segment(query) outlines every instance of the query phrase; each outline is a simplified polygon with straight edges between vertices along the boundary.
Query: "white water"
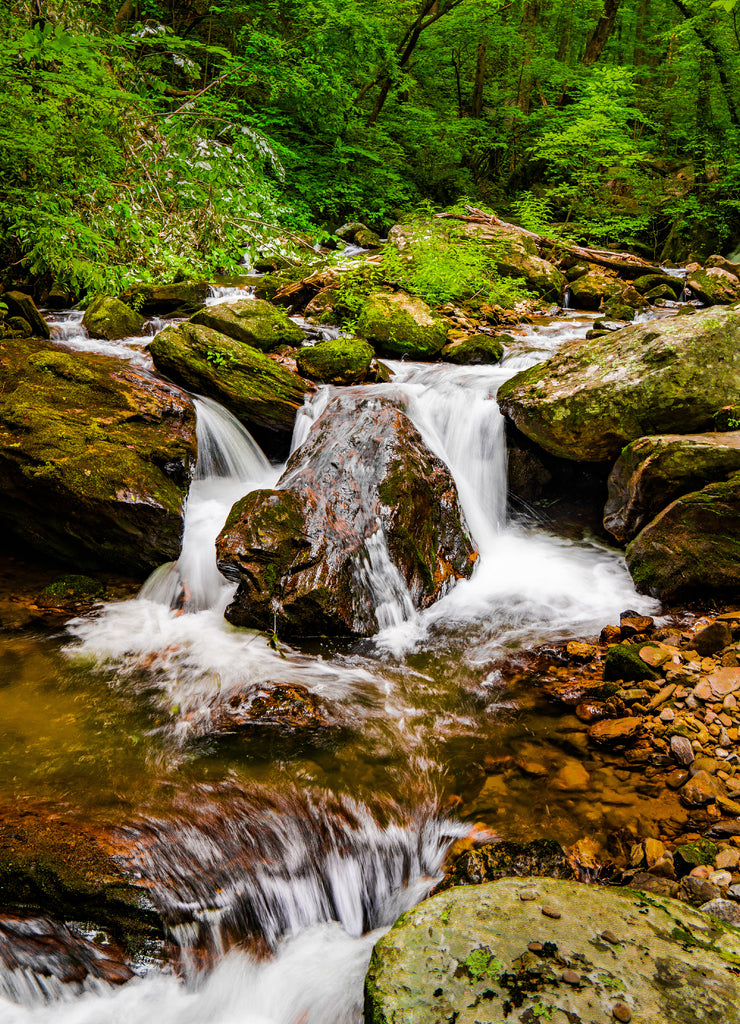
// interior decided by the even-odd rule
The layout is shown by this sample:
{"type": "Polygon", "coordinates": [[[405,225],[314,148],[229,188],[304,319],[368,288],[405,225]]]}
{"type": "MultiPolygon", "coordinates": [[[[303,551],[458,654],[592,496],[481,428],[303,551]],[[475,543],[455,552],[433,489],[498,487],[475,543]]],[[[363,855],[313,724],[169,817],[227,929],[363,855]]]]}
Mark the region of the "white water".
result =
{"type": "MultiPolygon", "coordinates": [[[[51,330],[51,341],[71,350],[83,353],[100,354],[126,360],[134,365],[149,370],[153,369],[153,363],[147,351],[148,346],[152,339],[153,334],[111,340],[91,338],[82,323],[85,311],[77,310],[47,314],[46,318],[51,330]]],[[[167,324],[166,320],[156,322],[167,324]]]]}
{"type": "Polygon", "coordinates": [[[248,299],[255,299],[255,290],[253,286],[216,286],[212,285],[210,288],[210,293],[206,300],[206,306],[227,304],[248,299]]]}

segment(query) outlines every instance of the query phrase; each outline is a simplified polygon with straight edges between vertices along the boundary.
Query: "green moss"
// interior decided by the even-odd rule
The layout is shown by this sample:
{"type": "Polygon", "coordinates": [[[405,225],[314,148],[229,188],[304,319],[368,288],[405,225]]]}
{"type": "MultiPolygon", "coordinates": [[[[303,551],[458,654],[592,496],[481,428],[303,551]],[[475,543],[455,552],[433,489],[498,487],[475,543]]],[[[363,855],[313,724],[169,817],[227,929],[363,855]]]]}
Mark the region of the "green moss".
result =
{"type": "Polygon", "coordinates": [[[106,589],[100,581],[87,576],[71,574],[59,578],[42,590],[40,598],[63,599],[70,598],[79,599],[93,599],[102,595],[106,589]]]}
{"type": "Polygon", "coordinates": [[[640,658],[639,649],[635,646],[622,644],[611,646],[607,652],[604,668],[604,680],[610,680],[639,681],[660,679],[659,675],[640,658]]]}
{"type": "Polygon", "coordinates": [[[347,384],[362,381],[367,374],[374,356],[374,351],[370,345],[361,339],[351,338],[342,338],[325,341],[314,346],[301,348],[297,356],[297,365],[300,372],[311,379],[327,383],[347,384]]]}

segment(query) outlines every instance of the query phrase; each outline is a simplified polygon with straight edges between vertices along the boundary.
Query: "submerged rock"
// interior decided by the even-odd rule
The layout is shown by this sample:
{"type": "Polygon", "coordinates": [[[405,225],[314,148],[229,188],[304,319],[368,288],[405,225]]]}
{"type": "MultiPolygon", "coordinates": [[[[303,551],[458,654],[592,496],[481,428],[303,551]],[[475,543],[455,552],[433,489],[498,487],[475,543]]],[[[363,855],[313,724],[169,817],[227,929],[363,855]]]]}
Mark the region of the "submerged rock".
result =
{"type": "Polygon", "coordinates": [[[154,338],[149,348],[156,367],[179,384],[222,403],[244,424],[265,427],[273,431],[292,431],[296,413],[303,403],[308,384],[300,377],[251,346],[204,326],[189,322],[178,326],[167,327],[154,338]]]}
{"type": "Polygon", "coordinates": [[[740,388],[740,311],[717,307],[697,314],[631,326],[605,337],[567,344],[550,360],[519,373],[502,385],[497,396],[503,412],[532,440],[555,455],[579,461],[603,461],[616,457],[628,442],[647,435],[694,432],[709,428],[716,410],[735,401],[740,388]]]}
{"type": "Polygon", "coordinates": [[[191,400],[179,390],[120,360],[99,356],[69,354],[43,342],[6,340],[0,362],[0,522],[25,544],[74,567],[92,569],[111,567],[128,574],[144,573],[178,556],[189,477],[196,458],[195,414],[191,400]]]}
{"type": "Polygon", "coordinates": [[[638,590],[667,601],[696,597],[737,597],[740,593],[740,471],[721,481],[676,499],[661,512],[628,546],[626,552],[627,563],[638,590]]]}
{"type": "Polygon", "coordinates": [[[365,1024],[448,1024],[452,1019],[462,1022],[515,1020],[531,1024],[541,1020],[587,1021],[591,1024],[613,1024],[613,1020],[690,1024],[736,1020],[740,986],[734,970],[740,956],[740,933],[723,923],[671,899],[542,878],[525,880],[509,878],[481,886],[456,888],[432,897],[402,916],[374,948],[365,984],[365,1024]]]}
{"type": "Polygon", "coordinates": [[[374,292],[367,299],[360,313],[357,328],[358,333],[386,354],[423,360],[435,358],[446,344],[447,332],[444,324],[423,300],[411,296],[403,292],[374,292]]]}
{"type": "Polygon", "coordinates": [[[573,878],[574,871],[561,845],[551,839],[536,839],[525,843],[507,840],[470,847],[455,856],[445,874],[445,878],[435,891],[441,891],[457,885],[476,885],[509,876],[545,876],[563,879],[573,878]]]}
{"type": "Polygon", "coordinates": [[[298,353],[296,360],[299,371],[308,378],[328,384],[343,385],[358,383],[367,379],[374,356],[374,352],[370,345],[358,338],[337,338],[302,348],[298,353]]]}
{"type": "Polygon", "coordinates": [[[642,438],[625,447],[616,463],[609,478],[609,496],[604,512],[604,527],[620,542],[629,541],[676,497],[697,490],[710,483],[724,479],[733,472],[740,471],[740,431],[717,434],[668,435],[642,438]]]}
{"type": "Polygon", "coordinates": [[[144,324],[144,318],[116,298],[109,296],[97,296],[87,307],[82,322],[91,337],[111,340],[142,335],[144,324]]]}
{"type": "Polygon", "coordinates": [[[235,625],[277,630],[280,635],[348,634],[371,635],[387,622],[378,610],[385,602],[400,609],[401,617],[435,602],[455,580],[471,575],[475,555],[458,503],[456,487],[445,465],[427,449],[412,422],[388,401],[362,399],[346,394],[335,397],[313,428],[306,442],[292,455],[276,490],[255,491],[236,503],[217,542],[218,565],[227,577],[239,581],[239,590],[225,617],[235,625]]]}
{"type": "Polygon", "coordinates": [[[235,340],[256,348],[263,352],[271,352],[284,343],[293,346],[300,345],[304,338],[303,331],[287,315],[284,311],[265,301],[254,299],[245,299],[234,303],[227,303],[205,307],[191,318],[191,323],[208,327],[235,340]]]}
{"type": "Polygon", "coordinates": [[[247,735],[264,735],[272,733],[303,736],[326,732],[333,724],[320,699],[303,686],[286,683],[230,690],[216,706],[211,716],[211,724],[215,732],[222,733],[236,732],[247,735]]]}

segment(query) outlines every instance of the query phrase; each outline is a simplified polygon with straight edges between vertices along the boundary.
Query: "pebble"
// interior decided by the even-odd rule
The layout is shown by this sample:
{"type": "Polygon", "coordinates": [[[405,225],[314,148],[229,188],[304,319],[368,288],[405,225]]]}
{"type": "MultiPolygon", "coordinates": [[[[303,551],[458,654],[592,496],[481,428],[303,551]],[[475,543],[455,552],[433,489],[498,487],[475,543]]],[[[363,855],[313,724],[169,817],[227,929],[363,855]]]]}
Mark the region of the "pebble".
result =
{"type": "Polygon", "coordinates": [[[561,976],[562,981],[567,984],[572,986],[576,986],[580,985],[581,981],[580,975],[573,971],[568,969],[563,972],[561,976]]]}
{"type": "Polygon", "coordinates": [[[542,906],[542,914],[547,917],[553,919],[559,919],[562,915],[560,911],[555,908],[551,906],[542,906]]]}
{"type": "Polygon", "coordinates": [[[613,945],[621,944],[621,941],[617,937],[612,931],[607,929],[601,933],[601,938],[607,942],[613,945]]]}
{"type": "Polygon", "coordinates": [[[632,1013],[629,1007],[623,1003],[616,1003],[612,1009],[613,1017],[622,1024],[629,1024],[632,1018],[632,1013]]]}
{"type": "Polygon", "coordinates": [[[668,723],[673,722],[676,716],[675,712],[672,708],[664,708],[660,714],[660,721],[664,723],[668,723]]]}
{"type": "Polygon", "coordinates": [[[543,951],[543,944],[539,942],[530,942],[527,947],[528,951],[535,953],[539,953],[543,951]]]}
{"type": "Polygon", "coordinates": [[[674,756],[679,763],[686,765],[692,763],[695,757],[690,741],[685,736],[675,735],[670,739],[671,750],[674,756]]]}
{"type": "Polygon", "coordinates": [[[519,897],[521,901],[531,901],[537,899],[537,894],[534,890],[528,889],[524,889],[519,892],[519,897]]]}

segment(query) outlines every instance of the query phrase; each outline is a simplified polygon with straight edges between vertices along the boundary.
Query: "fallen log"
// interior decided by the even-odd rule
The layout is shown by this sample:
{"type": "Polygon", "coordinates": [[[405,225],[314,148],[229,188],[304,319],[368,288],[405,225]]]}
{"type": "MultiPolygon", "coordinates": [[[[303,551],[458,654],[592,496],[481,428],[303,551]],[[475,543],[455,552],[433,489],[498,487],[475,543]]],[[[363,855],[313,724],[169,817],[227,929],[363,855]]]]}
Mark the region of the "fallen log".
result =
{"type": "Polygon", "coordinates": [[[540,252],[556,250],[560,256],[568,254],[580,259],[614,270],[627,277],[637,277],[650,273],[661,273],[662,269],[659,265],[647,261],[641,257],[631,254],[599,249],[588,248],[545,237],[500,219],[494,214],[489,214],[477,208],[466,206],[467,215],[444,212],[434,215],[436,219],[454,219],[469,223],[480,223],[485,225],[510,229],[533,239],[540,252]]]}

